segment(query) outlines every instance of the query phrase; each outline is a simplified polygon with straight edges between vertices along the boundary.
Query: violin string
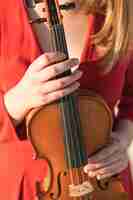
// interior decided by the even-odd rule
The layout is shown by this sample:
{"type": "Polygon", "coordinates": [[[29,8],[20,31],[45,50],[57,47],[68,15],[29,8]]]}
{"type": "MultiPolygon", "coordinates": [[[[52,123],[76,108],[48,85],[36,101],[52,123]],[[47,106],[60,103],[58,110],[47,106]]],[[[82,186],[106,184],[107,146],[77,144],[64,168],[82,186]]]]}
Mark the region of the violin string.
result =
{"type": "MultiPolygon", "coordinates": [[[[70,110],[74,112],[72,113],[75,114],[75,117],[72,117],[72,119],[75,119],[75,123],[77,127],[77,128],[79,135],[78,133],[79,138],[78,136],[79,140],[78,140],[79,142],[82,137],[82,143],[81,141],[82,150],[81,148],[78,149],[81,149],[81,156],[79,156],[81,161],[81,157],[82,157],[82,161],[81,164],[83,165],[85,160],[86,162],[87,160],[87,155],[82,156],[82,154],[83,151],[85,154],[85,149],[83,147],[84,143],[83,145],[83,140],[82,136],[84,135],[80,133],[82,133],[80,117],[79,118],[80,114],[79,116],[79,110],[77,109],[75,109],[75,102],[76,102],[73,98],[72,96],[70,103],[71,101],[71,106],[70,110]]],[[[63,26],[61,29],[62,33],[61,35],[65,36],[64,29],[63,26]]],[[[66,42],[65,37],[63,37],[64,41],[63,43],[62,41],[62,44],[66,44],[66,42]]],[[[85,176],[85,172],[83,175],[85,176]]],[[[67,48],[67,45],[63,45],[66,46],[67,48]]],[[[85,178],[84,179],[85,181],[85,178]]]]}
{"type": "MultiPolygon", "coordinates": [[[[67,46],[65,38],[65,34],[63,26],[59,21],[58,18],[55,20],[55,24],[57,24],[55,31],[56,46],[58,46],[59,51],[63,52],[68,55],[67,46]]],[[[81,129],[80,122],[79,113],[77,116],[78,110],[75,109],[75,101],[73,97],[71,98],[70,96],[70,101],[68,102],[71,102],[71,106],[70,104],[71,108],[69,110],[73,111],[73,115],[72,119],[76,119],[75,120],[74,124],[75,123],[77,127],[77,132],[79,132],[80,139],[81,137],[81,129]],[[75,117],[74,115],[75,113],[75,117]]],[[[82,156],[82,152],[84,152],[82,149],[81,154],[82,156]]],[[[86,159],[87,158],[82,158],[82,160],[86,159]]],[[[79,143],[78,147],[80,145],[79,143]]],[[[80,158],[81,160],[81,155],[80,158]]],[[[71,115],[70,116],[71,118],[71,115]]]]}
{"type": "MultiPolygon", "coordinates": [[[[72,163],[72,161],[76,162],[74,161],[76,160],[71,158],[72,152],[74,152],[74,147],[72,150],[73,145],[70,145],[71,143],[70,137],[67,137],[71,135],[71,129],[70,125],[69,120],[66,119],[69,119],[69,113],[66,111],[68,111],[67,107],[67,103],[66,99],[67,101],[66,96],[62,101],[60,105],[61,106],[62,114],[63,121],[64,127],[64,131],[67,133],[64,133],[65,137],[66,148],[67,158],[69,168],[71,168],[72,165],[76,165],[72,163]],[[65,103],[65,107],[64,105],[65,103]]],[[[60,36],[59,38],[59,34],[56,29],[56,26],[54,26],[53,30],[55,42],[55,44],[54,42],[55,46],[54,48],[56,51],[61,49],[61,42],[59,40],[60,36]]],[[[57,22],[54,23],[57,24],[57,22]]]]}
{"type": "MultiPolygon", "coordinates": [[[[76,129],[74,127],[74,132],[76,130],[76,132],[77,132],[81,131],[81,127],[79,131],[79,126],[76,125],[79,123],[79,119],[77,122],[76,116],[76,112],[73,111],[76,110],[72,108],[75,108],[73,106],[75,102],[73,99],[73,97],[71,97],[70,100],[70,106],[69,110],[71,110],[72,111],[70,116],[72,116],[72,119],[76,119],[74,120],[74,124],[76,128],[76,129]],[[75,116],[74,114],[75,112],[75,116]]],[[[78,176],[78,183],[82,183],[84,180],[85,182],[84,173],[82,178],[81,168],[79,168],[77,169],[76,167],[76,173],[77,171],[76,176],[77,178],[78,176]]],[[[80,162],[80,166],[83,165],[80,153],[80,151],[78,151],[79,153],[80,162]]],[[[78,150],[82,149],[80,148],[80,144],[78,144],[78,146],[80,149],[78,149],[78,150]]],[[[65,43],[67,41],[65,41],[60,44],[65,44],[65,43]]],[[[64,35],[64,31],[63,34],[61,35],[64,35]]],[[[65,40],[64,36],[63,39],[65,40]]],[[[61,29],[62,31],[64,30],[62,29],[61,29]]],[[[77,139],[76,136],[75,139],[77,139]]],[[[67,45],[63,45],[65,46],[67,45]]]]}
{"type": "MultiPolygon", "coordinates": [[[[69,108],[71,112],[72,120],[73,120],[72,123],[74,126],[74,131],[75,133],[80,133],[81,131],[80,125],[79,127],[80,122],[81,121],[77,120],[77,115],[78,113],[76,109],[75,108],[75,102],[77,101],[75,101],[73,96],[71,94],[70,101],[70,108],[69,108]]],[[[79,157],[80,163],[80,167],[83,163],[83,157],[82,155],[83,149],[81,149],[81,144],[80,144],[79,140],[80,142],[79,138],[80,139],[79,137],[76,137],[80,135],[78,134],[77,134],[75,138],[75,142],[76,140],[77,141],[79,142],[77,145],[77,142],[76,143],[78,148],[79,157]],[[78,138],[78,140],[77,139],[78,138]]],[[[64,44],[66,41],[64,41],[62,44],[64,44]]],[[[81,177],[79,174],[79,178],[81,177]]],[[[63,34],[61,35],[64,35],[64,31],[63,34]]],[[[61,29],[62,31],[64,30],[62,29],[61,29]]],[[[65,37],[64,39],[65,40],[65,37]]]]}
{"type": "MultiPolygon", "coordinates": [[[[80,138],[82,138],[81,135],[81,127],[80,123],[81,125],[80,120],[78,109],[75,109],[75,102],[76,102],[74,98],[76,97],[71,97],[70,100],[71,104],[71,108],[69,109],[73,112],[73,116],[75,116],[71,119],[75,119],[75,123],[74,121],[75,125],[76,123],[77,129],[79,133],[80,138]]],[[[67,48],[66,41],[65,37],[64,38],[63,36],[65,36],[65,35],[64,29],[62,24],[61,23],[60,30],[60,34],[62,35],[63,39],[62,40],[61,44],[63,45],[64,43],[64,45],[63,49],[67,48]]],[[[81,159],[84,160],[86,159],[86,156],[81,156],[84,158],[81,159]]],[[[85,151],[81,150],[81,154],[82,155],[82,151],[83,152],[85,151]]],[[[82,148],[83,150],[83,146],[82,144],[82,148]]],[[[67,52],[67,51],[68,50],[64,51],[67,52]]]]}
{"type": "MultiPolygon", "coordinates": [[[[75,111],[74,106],[73,108],[74,103],[73,99],[67,97],[66,102],[69,101],[70,103],[70,108],[68,104],[68,107],[69,109],[64,110],[64,108],[63,108],[65,116],[69,115],[68,116],[67,120],[68,118],[70,121],[66,123],[67,128],[69,127],[69,129],[70,137],[73,133],[80,132],[81,128],[79,130],[79,119],[78,122],[75,116],[74,118],[74,113],[77,114],[73,111],[75,111]],[[76,131],[71,130],[70,132],[70,129],[74,129],[73,128],[69,126],[70,122],[71,120],[69,119],[74,119],[74,121],[73,121],[76,128],[76,131]],[[72,113],[68,112],[65,111],[70,111],[71,109],[72,113]],[[73,115],[73,117],[70,116],[73,115]]],[[[56,25],[54,28],[54,30],[53,28],[55,43],[53,40],[53,47],[55,51],[59,51],[64,52],[66,53],[67,51],[65,43],[67,41],[64,41],[65,38],[63,37],[63,41],[61,40],[60,42],[60,40],[64,34],[65,33],[60,32],[60,31],[59,27],[60,28],[60,24],[58,24],[59,28],[58,26],[56,29],[56,25]],[[60,34],[60,38],[59,36],[60,34]]],[[[69,147],[70,143],[69,141],[70,139],[68,138],[66,138],[67,151],[68,155],[68,159],[69,165],[73,164],[70,162],[71,156],[70,156],[72,149],[70,152],[70,145],[69,147]]],[[[81,147],[79,143],[72,144],[71,145],[71,149],[73,145],[74,148],[76,144],[76,147],[78,144],[78,148],[79,156],[80,164],[82,164],[82,155],[80,151],[79,151],[81,148],[81,152],[82,151],[81,147]]],[[[77,176],[81,178],[82,178],[80,171],[80,167],[78,171],[77,169],[78,174],[77,176]]],[[[63,30],[61,26],[61,31],[63,31],[63,30]]],[[[77,138],[77,134],[75,138],[76,140],[77,138]]],[[[71,137],[71,143],[73,140],[71,137]]],[[[66,107],[67,109],[67,106],[63,106],[66,107]]],[[[77,156],[76,153],[75,156],[77,156]]],[[[72,122],[71,124],[73,124],[72,122]]],[[[76,158],[75,160],[77,160],[76,158]]]]}
{"type": "MultiPolygon", "coordinates": [[[[74,95],[71,101],[71,110],[73,115],[73,119],[75,124],[78,137],[78,141],[80,141],[79,132],[80,134],[81,129],[78,123],[80,123],[77,119],[78,112],[74,112],[77,111],[75,103],[77,101],[74,101],[74,95]]],[[[77,175],[79,178],[79,184],[83,183],[85,181],[84,176],[82,176],[81,170],[80,166],[78,170],[77,168],[77,175]]],[[[83,163],[83,158],[81,158],[81,166],[83,166],[84,162],[83,163]]],[[[81,147],[82,147],[80,142],[79,146],[80,145],[80,149],[82,152],[83,149],[81,147]]],[[[83,196],[82,199],[84,198],[83,196]]]]}
{"type": "MultiPolygon", "coordinates": [[[[70,106],[69,111],[70,109],[70,117],[72,118],[72,122],[71,122],[74,127],[74,133],[76,134],[79,130],[78,131],[76,121],[73,110],[75,110],[72,105],[73,100],[74,102],[72,95],[69,97],[70,106]]],[[[77,140],[77,134],[75,137],[75,141],[77,144],[75,145],[79,147],[78,149],[77,149],[79,153],[79,158],[78,159],[80,160],[80,164],[81,166],[82,162],[81,156],[82,154],[80,150],[80,145],[79,140],[77,140]]],[[[61,35],[64,35],[65,34],[63,29],[61,26],[60,30],[61,28],[61,35]]],[[[65,44],[66,43],[66,41],[64,37],[63,36],[63,40],[62,44],[65,44]]],[[[63,45],[65,46],[67,45],[63,45]]]]}
{"type": "MultiPolygon", "coordinates": [[[[72,102],[71,109],[75,115],[73,118],[75,119],[75,122],[77,126],[78,134],[79,141],[81,142],[80,145],[80,146],[82,153],[82,166],[83,166],[87,163],[85,163],[87,160],[87,155],[85,154],[85,150],[83,142],[83,134],[82,130],[80,117],[79,112],[78,104],[74,104],[76,103],[75,102],[77,103],[76,100],[72,99],[72,102]]],[[[85,181],[85,173],[82,173],[83,175],[84,176],[80,175],[81,179],[82,177],[81,182],[83,182],[85,181]]],[[[75,96],[72,97],[75,98],[75,96]]]]}
{"type": "MultiPolygon", "coordinates": [[[[66,46],[63,41],[62,40],[62,34],[60,34],[60,29],[59,28],[60,26],[58,22],[56,21],[55,23],[58,25],[54,27],[55,38],[56,42],[57,50],[62,51],[62,52],[66,51],[65,45],[66,46]],[[62,45],[64,44],[64,46],[62,45]]],[[[66,109],[64,117],[65,116],[66,116],[66,120],[69,119],[69,111],[68,113],[69,109],[66,109]]],[[[67,97],[64,97],[65,101],[63,102],[65,103],[69,102],[68,101],[67,97]]],[[[63,109],[67,108],[68,107],[67,104],[65,105],[63,109]]],[[[69,129],[71,128],[70,125],[69,121],[67,124],[68,124],[70,128],[69,129]]],[[[71,131],[70,129],[69,135],[71,136],[71,131]]],[[[74,151],[74,147],[72,151],[73,153],[74,151]]],[[[72,141],[71,139],[70,141],[72,141]]],[[[73,146],[72,144],[71,146],[73,146]]]]}
{"type": "MultiPolygon", "coordinates": [[[[80,153],[81,155],[80,148],[80,143],[77,141],[80,141],[76,139],[79,139],[77,137],[77,133],[76,135],[77,131],[77,128],[75,122],[73,113],[71,107],[72,95],[67,97],[70,99],[68,99],[69,103],[68,107],[70,114],[69,113],[70,117],[71,124],[72,126],[72,130],[73,128],[71,135],[72,133],[75,137],[74,136],[74,141],[72,137],[74,147],[77,147],[76,156],[76,158],[78,154],[79,166],[81,165],[81,157],[80,153]]],[[[62,27],[60,27],[61,31],[61,34],[64,35],[64,32],[62,27]]],[[[63,38],[63,42],[60,44],[65,44],[66,43],[64,36],[63,38]]],[[[65,46],[67,45],[63,45],[65,46]]]]}
{"type": "MultiPolygon", "coordinates": [[[[72,133],[70,133],[74,135],[74,137],[72,137],[73,142],[74,144],[74,148],[78,149],[77,150],[76,153],[75,157],[76,155],[76,159],[78,158],[79,161],[78,166],[78,167],[81,166],[82,162],[81,156],[82,154],[80,148],[81,150],[80,145],[80,143],[77,137],[78,136],[77,134],[78,130],[77,129],[77,125],[76,125],[74,117],[75,117],[73,114],[73,108],[71,108],[72,100],[73,96],[72,98],[72,94],[71,96],[68,96],[68,100],[69,104],[68,103],[69,108],[68,106],[69,112],[70,120],[72,128],[72,133]]],[[[64,40],[63,45],[65,42],[64,40]]],[[[64,36],[63,39],[65,39],[64,36]]]]}
{"type": "MultiPolygon", "coordinates": [[[[75,104],[76,106],[75,102],[77,102],[72,98],[74,97],[70,98],[71,106],[71,108],[69,110],[73,111],[74,115],[75,113],[75,118],[73,116],[72,119],[75,119],[75,124],[76,122],[77,128],[78,126],[77,130],[79,130],[79,134],[80,138],[78,136],[79,140],[78,140],[79,142],[81,137],[82,139],[82,137],[81,133],[82,135],[81,129],[82,131],[81,127],[80,116],[79,118],[80,114],[79,116],[79,110],[77,109],[75,109],[75,104]],[[76,112],[74,111],[76,110],[76,112]],[[77,114],[78,112],[78,116],[77,114]]],[[[81,173],[81,168],[79,168],[79,171],[77,168],[77,174],[79,175],[76,175],[80,178],[81,178],[79,182],[81,183],[85,181],[86,181],[86,175],[83,171],[83,168],[81,173]],[[84,175],[81,175],[82,174],[84,175]]],[[[59,44],[64,44],[65,47],[63,47],[64,50],[66,46],[66,51],[64,52],[67,52],[67,47],[65,37],[63,37],[64,41],[59,44]]],[[[79,162],[83,165],[82,166],[84,165],[84,161],[87,161],[87,155],[85,154],[82,159],[83,162],[79,162]]],[[[64,36],[65,36],[64,30],[62,26],[60,27],[61,31],[61,35],[64,36]]],[[[81,153],[86,151],[83,149],[82,148],[81,153]]],[[[84,198],[87,200],[88,200],[88,198],[86,195],[84,198]]],[[[81,160],[81,156],[79,155],[80,160],[81,160]]],[[[72,116],[72,115],[73,114],[69,115],[72,116]]],[[[83,200],[83,198],[82,196],[82,200],[83,200]]]]}
{"type": "MultiPolygon", "coordinates": [[[[74,116],[71,118],[76,120],[75,121],[75,123],[77,127],[77,130],[79,130],[80,139],[81,137],[81,133],[80,135],[81,131],[80,120],[79,116],[77,120],[77,113],[80,113],[76,111],[76,113],[75,110],[77,109],[73,109],[75,106],[75,100],[74,102],[73,97],[70,102],[71,102],[71,106],[70,110],[73,111],[73,115],[75,113],[75,119],[74,116]]],[[[85,174],[84,172],[82,177],[81,172],[81,170],[79,169],[80,170],[76,170],[78,171],[78,175],[77,175],[80,179],[79,183],[83,183],[81,182],[85,181],[85,177],[86,179],[85,174]]],[[[87,160],[87,156],[84,156],[84,160],[87,160]]],[[[63,33],[62,35],[64,35],[64,31],[62,27],[61,31],[62,29],[63,33]]],[[[65,41],[60,44],[64,44],[67,42],[65,41]]],[[[82,165],[85,164],[83,163],[80,161],[82,165]]],[[[80,158],[81,161],[81,156],[79,156],[80,158]]],[[[64,36],[63,39],[65,40],[64,36]]],[[[84,150],[80,150],[83,151],[84,153],[84,150]]],[[[65,44],[64,46],[66,46],[65,44]]],[[[78,145],[79,147],[79,144],[78,145]]]]}
{"type": "MultiPolygon", "coordinates": [[[[69,140],[69,139],[67,136],[66,138],[67,134],[65,134],[65,145],[67,150],[66,149],[67,155],[66,154],[67,159],[66,159],[68,163],[69,172],[71,183],[72,184],[74,184],[75,180],[74,182],[74,178],[73,171],[71,169],[72,164],[71,162],[71,158],[70,154],[71,156],[70,149],[70,145],[71,147],[69,140]]],[[[65,130],[66,130],[65,126],[66,128],[67,126],[67,133],[69,128],[69,134],[71,131],[70,132],[71,128],[68,126],[71,124],[66,122],[66,119],[64,119],[69,117],[66,117],[67,111],[66,113],[67,108],[64,112],[64,109],[66,106],[67,105],[63,106],[64,102],[63,101],[63,105],[61,101],[62,118],[65,120],[63,120],[64,122],[63,121],[64,126],[65,130]],[[67,123],[67,125],[65,124],[67,123]]],[[[59,49],[61,48],[57,47],[59,43],[60,42],[55,42],[52,44],[57,44],[55,45],[54,46],[54,50],[57,51],[56,49],[60,50],[59,49]]],[[[77,198],[73,198],[73,200],[77,200],[77,198]]],[[[72,149],[71,152],[74,152],[72,149]]],[[[55,35],[55,30],[54,33],[55,35]]]]}
{"type": "MultiPolygon", "coordinates": [[[[52,49],[55,53],[57,50],[58,46],[58,42],[54,40],[56,39],[55,36],[55,31],[53,25],[51,29],[50,32],[51,30],[51,34],[52,42],[51,40],[52,44],[52,49]]],[[[65,157],[69,167],[70,165],[71,167],[70,156],[70,152],[67,145],[65,145],[65,149],[67,153],[66,155],[65,153],[65,157]]],[[[68,139],[66,136],[64,140],[66,140],[64,142],[68,143],[68,139]]],[[[63,123],[65,127],[67,126],[68,127],[66,124],[66,122],[64,119],[63,123]]],[[[65,115],[63,111],[62,112],[62,120],[64,117],[63,116],[65,115]]],[[[60,106],[62,107],[61,103],[60,106]]],[[[72,182],[74,181],[72,180],[71,180],[72,182]]],[[[52,20],[54,20],[53,18],[52,20]]]]}
{"type": "MultiPolygon", "coordinates": [[[[70,98],[65,102],[68,102],[68,110],[66,106],[65,105],[66,109],[65,116],[68,116],[67,120],[68,119],[69,121],[68,122],[69,126],[71,123],[71,125],[74,123],[71,121],[71,117],[73,119],[72,115],[70,113],[70,108],[69,104],[71,99],[70,95],[69,97],[64,97],[66,98],[70,98]]],[[[76,179],[76,183],[75,181],[76,185],[77,183],[81,183],[81,177],[80,172],[77,168],[77,166],[79,167],[81,163],[80,161],[80,164],[77,165],[76,163],[75,167],[76,173],[73,174],[76,176],[73,176],[73,180],[76,179]]],[[[75,134],[75,130],[73,129],[74,127],[72,125],[71,129],[71,132],[69,132],[71,137],[70,136],[71,141],[71,145],[72,151],[76,153],[75,156],[75,158],[74,159],[78,161],[76,157],[77,157],[77,153],[75,152],[77,152],[74,144],[73,142],[74,142],[72,135],[73,131],[75,134]]],[[[64,47],[66,47],[65,42],[65,41],[62,42],[61,40],[59,44],[64,44],[64,47]]],[[[64,34],[61,34],[62,37],[64,34]]],[[[78,147],[77,149],[79,149],[79,145],[78,147]]],[[[76,136],[75,139],[77,140],[76,136]]],[[[59,38],[61,38],[60,36],[59,38]]],[[[60,49],[62,49],[61,47],[60,49]]],[[[66,48],[62,48],[64,49],[66,48]]],[[[76,200],[76,199],[78,198],[74,199],[76,200]]],[[[79,197],[78,199],[79,200],[79,197]]]]}
{"type": "MultiPolygon", "coordinates": [[[[69,119],[73,119],[72,121],[70,120],[72,122],[70,123],[74,125],[73,127],[72,134],[74,130],[74,134],[75,133],[81,131],[81,127],[79,131],[79,126],[76,125],[79,123],[79,119],[76,124],[76,115],[74,115],[74,113],[76,114],[76,112],[73,111],[76,110],[72,108],[74,108],[74,102],[73,104],[74,100],[73,97],[69,97],[69,99],[70,105],[69,110],[73,112],[69,113],[69,117],[70,115],[69,119]]],[[[84,178],[82,178],[81,173],[81,171],[79,167],[80,166],[82,165],[82,160],[81,156],[83,155],[80,155],[80,151],[82,151],[80,147],[80,143],[78,143],[76,142],[77,146],[77,150],[79,150],[75,152],[77,152],[75,156],[77,157],[77,153],[79,153],[79,157],[80,163],[77,169],[77,166],[76,169],[76,178],[77,176],[76,181],[77,179],[76,183],[80,183],[79,184],[83,182],[84,180],[84,178]]],[[[64,36],[64,33],[63,28],[59,26],[59,27],[63,32],[63,34],[61,31],[61,35],[63,38],[64,40],[63,39],[63,43],[61,40],[59,44],[63,44],[62,45],[60,45],[64,47],[59,49],[63,49],[63,52],[65,48],[65,50],[66,52],[65,46],[66,48],[66,44],[65,44],[66,42],[64,37],[62,36],[64,36]]],[[[77,136],[76,134],[75,141],[78,141],[79,141],[77,137],[77,136]]],[[[73,142],[73,137],[72,140],[73,142]]],[[[60,36],[59,38],[61,38],[60,36]]],[[[74,146],[75,148],[75,145],[74,146]]]]}

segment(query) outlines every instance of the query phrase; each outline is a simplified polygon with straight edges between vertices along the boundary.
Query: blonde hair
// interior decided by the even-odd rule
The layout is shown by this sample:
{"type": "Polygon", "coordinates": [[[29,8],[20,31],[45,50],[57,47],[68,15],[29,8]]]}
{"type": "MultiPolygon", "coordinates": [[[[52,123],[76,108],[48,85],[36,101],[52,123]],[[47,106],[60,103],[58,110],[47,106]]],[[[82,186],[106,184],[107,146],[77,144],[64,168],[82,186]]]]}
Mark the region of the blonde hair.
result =
{"type": "Polygon", "coordinates": [[[94,13],[94,16],[97,12],[98,13],[105,16],[103,24],[100,30],[92,35],[92,42],[97,46],[105,46],[106,50],[104,56],[100,59],[101,65],[99,66],[106,66],[105,70],[106,72],[110,71],[119,59],[126,55],[128,46],[129,38],[129,0],[78,0],[80,4],[80,8],[84,10],[85,10],[86,13],[94,13]]]}

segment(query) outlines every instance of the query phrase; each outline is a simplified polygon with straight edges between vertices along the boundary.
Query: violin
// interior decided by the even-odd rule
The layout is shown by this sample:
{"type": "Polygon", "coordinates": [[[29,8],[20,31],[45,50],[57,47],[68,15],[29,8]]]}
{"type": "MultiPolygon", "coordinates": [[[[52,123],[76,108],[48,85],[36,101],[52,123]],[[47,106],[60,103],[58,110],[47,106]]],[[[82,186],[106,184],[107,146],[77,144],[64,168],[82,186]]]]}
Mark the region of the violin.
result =
{"type": "MultiPolygon", "coordinates": [[[[112,114],[108,106],[102,97],[92,91],[84,90],[79,90],[79,91],[64,97],[57,101],[30,111],[26,117],[27,135],[35,150],[36,154],[36,159],[43,159],[47,165],[47,175],[42,182],[36,181],[36,187],[38,200],[101,200],[105,199],[112,200],[127,200],[128,196],[123,187],[121,179],[119,175],[102,180],[97,180],[97,178],[89,178],[87,174],[82,170],[88,161],[88,157],[100,150],[110,141],[110,133],[112,129],[112,114]]],[[[44,0],[43,2],[45,9],[45,17],[43,18],[30,19],[31,23],[47,23],[49,30],[51,41],[51,47],[53,52],[61,52],[65,54],[67,59],[69,58],[62,17],[58,3],[56,0],[44,0]]],[[[63,73],[60,77],[64,77],[72,73],[69,69],[67,72],[63,73]]]]}

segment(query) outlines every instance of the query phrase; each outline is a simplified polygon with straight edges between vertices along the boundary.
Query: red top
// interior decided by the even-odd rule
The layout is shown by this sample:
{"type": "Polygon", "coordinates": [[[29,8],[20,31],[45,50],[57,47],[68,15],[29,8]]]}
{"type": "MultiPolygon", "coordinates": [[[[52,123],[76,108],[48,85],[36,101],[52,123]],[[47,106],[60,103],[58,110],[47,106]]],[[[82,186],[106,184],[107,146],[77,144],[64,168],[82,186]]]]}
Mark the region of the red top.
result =
{"type": "MultiPolygon", "coordinates": [[[[3,99],[3,94],[11,88],[21,79],[30,63],[42,53],[38,45],[30,25],[29,25],[24,5],[22,0],[8,0],[8,5],[6,1],[2,1],[0,5],[0,81],[0,149],[0,198],[4,200],[31,200],[35,199],[36,190],[35,189],[35,182],[44,178],[47,172],[45,161],[33,159],[34,152],[30,143],[26,141],[20,141],[17,136],[16,130],[13,125],[4,106],[3,99]]],[[[102,77],[97,71],[96,64],[87,62],[88,58],[92,55],[92,49],[90,45],[90,34],[98,19],[94,20],[94,17],[90,16],[89,19],[88,32],[86,42],[81,61],[85,63],[80,66],[84,73],[83,77],[81,80],[81,88],[85,88],[93,90],[102,95],[112,110],[118,99],[121,99],[120,116],[126,118],[133,120],[133,80],[132,73],[133,57],[130,57],[130,62],[122,61],[108,74],[102,77]],[[126,92],[122,97],[122,91],[125,86],[131,88],[127,96],[126,92]]],[[[132,185],[128,168],[122,173],[125,187],[132,196],[132,185]]]]}

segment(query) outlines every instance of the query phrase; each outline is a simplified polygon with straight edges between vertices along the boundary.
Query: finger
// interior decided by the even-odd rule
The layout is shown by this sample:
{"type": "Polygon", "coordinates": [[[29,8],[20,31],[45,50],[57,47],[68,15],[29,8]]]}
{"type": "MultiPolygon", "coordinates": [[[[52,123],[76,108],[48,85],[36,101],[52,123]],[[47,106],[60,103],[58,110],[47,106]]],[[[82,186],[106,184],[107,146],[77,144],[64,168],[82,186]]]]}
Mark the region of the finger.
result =
{"type": "Polygon", "coordinates": [[[95,163],[93,163],[89,162],[85,167],[85,172],[91,171],[95,170],[94,171],[100,168],[103,168],[112,164],[113,163],[117,162],[121,157],[123,155],[124,151],[120,151],[114,155],[113,153],[110,157],[108,156],[103,160],[99,162],[95,163]]]}
{"type": "Polygon", "coordinates": [[[109,175],[114,175],[121,172],[124,168],[125,169],[128,164],[128,158],[126,154],[123,155],[125,156],[121,155],[121,158],[118,160],[114,162],[113,162],[109,165],[94,171],[91,171],[87,174],[91,177],[93,177],[97,176],[100,180],[101,176],[103,178],[111,176],[109,175]]]}
{"type": "Polygon", "coordinates": [[[78,82],[75,82],[75,83],[70,86],[71,87],[65,88],[65,89],[50,93],[46,95],[44,95],[43,99],[43,103],[46,104],[48,104],[54,101],[58,100],[63,97],[70,94],[71,93],[78,89],[80,85],[78,82]]]}
{"type": "Polygon", "coordinates": [[[47,67],[38,73],[37,78],[40,82],[44,82],[54,78],[58,75],[70,69],[78,64],[79,64],[79,63],[78,59],[74,58],[70,58],[72,59],[66,60],[66,61],[51,65],[52,66],[47,67]]]}
{"type": "Polygon", "coordinates": [[[107,170],[106,173],[100,174],[97,175],[97,179],[100,180],[106,178],[108,178],[121,173],[123,171],[128,167],[128,159],[126,160],[121,163],[119,163],[119,165],[115,167],[110,170],[107,170]]]}
{"type": "Polygon", "coordinates": [[[56,90],[62,89],[70,85],[81,78],[82,74],[82,72],[80,71],[78,71],[73,74],[64,78],[59,79],[55,80],[52,80],[47,82],[42,86],[41,90],[43,94],[47,94],[51,92],[58,91],[56,90]]]}
{"type": "Polygon", "coordinates": [[[47,53],[43,54],[36,59],[30,66],[30,72],[31,70],[34,71],[39,71],[45,67],[49,65],[54,63],[59,62],[65,59],[65,55],[62,53],[58,53],[58,52],[56,53],[47,53]]]}

